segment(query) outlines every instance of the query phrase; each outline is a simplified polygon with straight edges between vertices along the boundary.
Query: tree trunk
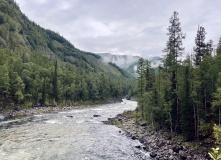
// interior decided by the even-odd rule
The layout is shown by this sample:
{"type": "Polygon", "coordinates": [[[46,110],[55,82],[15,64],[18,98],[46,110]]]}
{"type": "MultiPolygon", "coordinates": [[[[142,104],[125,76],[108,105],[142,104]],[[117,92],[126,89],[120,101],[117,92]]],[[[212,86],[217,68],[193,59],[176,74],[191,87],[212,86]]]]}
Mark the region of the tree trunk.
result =
{"type": "Polygon", "coordinates": [[[197,126],[196,113],[196,109],[194,105],[194,101],[193,103],[192,106],[193,104],[194,116],[194,127],[195,133],[195,137],[197,137],[197,126]]]}
{"type": "Polygon", "coordinates": [[[170,124],[171,134],[173,132],[173,128],[171,115],[170,113],[170,124]]]}
{"type": "Polygon", "coordinates": [[[199,118],[199,110],[198,106],[196,107],[197,111],[197,140],[199,140],[199,127],[200,123],[199,118]]]}
{"type": "Polygon", "coordinates": [[[204,95],[204,103],[205,113],[207,113],[206,104],[206,88],[205,86],[204,95]]]}
{"type": "Polygon", "coordinates": [[[220,125],[220,105],[219,107],[219,127],[220,125]]]}

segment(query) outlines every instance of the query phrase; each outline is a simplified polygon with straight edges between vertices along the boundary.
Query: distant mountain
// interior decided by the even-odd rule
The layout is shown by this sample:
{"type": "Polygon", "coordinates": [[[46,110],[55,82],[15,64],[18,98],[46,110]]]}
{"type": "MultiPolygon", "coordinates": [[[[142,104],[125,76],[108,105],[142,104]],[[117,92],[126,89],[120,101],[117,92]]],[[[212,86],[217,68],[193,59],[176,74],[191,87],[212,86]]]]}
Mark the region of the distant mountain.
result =
{"type": "Polygon", "coordinates": [[[115,55],[108,53],[100,53],[102,54],[98,54],[102,57],[102,61],[107,63],[109,62],[114,63],[118,66],[125,69],[126,68],[127,68],[132,64],[138,61],[141,58],[138,56],[122,55],[115,55]]]}
{"type": "MultiPolygon", "coordinates": [[[[101,53],[98,55],[100,55],[103,62],[108,63],[113,63],[117,65],[118,67],[122,68],[136,77],[137,75],[136,71],[137,71],[138,60],[142,57],[137,56],[125,55],[116,55],[108,53],[101,53]]],[[[151,65],[152,68],[156,69],[158,66],[162,64],[162,58],[157,56],[158,57],[154,57],[147,59],[150,61],[151,65]]]]}

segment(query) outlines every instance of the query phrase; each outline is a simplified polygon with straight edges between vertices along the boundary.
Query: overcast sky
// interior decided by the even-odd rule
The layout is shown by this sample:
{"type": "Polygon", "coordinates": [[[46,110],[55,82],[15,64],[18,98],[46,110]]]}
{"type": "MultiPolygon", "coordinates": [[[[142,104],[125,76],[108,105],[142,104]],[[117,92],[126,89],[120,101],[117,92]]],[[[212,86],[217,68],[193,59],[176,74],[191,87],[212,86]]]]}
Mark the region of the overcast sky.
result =
{"type": "Polygon", "coordinates": [[[221,34],[221,8],[220,10],[221,0],[16,0],[22,11],[30,19],[46,29],[50,29],[58,33],[66,38],[76,47],[82,50],[97,53],[107,53],[133,55],[138,55],[144,57],[144,58],[165,55],[162,51],[165,47],[167,39],[167,28],[169,25],[169,19],[172,15],[174,11],[178,11],[182,30],[187,36],[185,40],[183,41],[186,53],[190,53],[194,45],[194,40],[197,31],[198,25],[205,27],[207,33],[206,40],[212,39],[216,45],[221,34]]]}

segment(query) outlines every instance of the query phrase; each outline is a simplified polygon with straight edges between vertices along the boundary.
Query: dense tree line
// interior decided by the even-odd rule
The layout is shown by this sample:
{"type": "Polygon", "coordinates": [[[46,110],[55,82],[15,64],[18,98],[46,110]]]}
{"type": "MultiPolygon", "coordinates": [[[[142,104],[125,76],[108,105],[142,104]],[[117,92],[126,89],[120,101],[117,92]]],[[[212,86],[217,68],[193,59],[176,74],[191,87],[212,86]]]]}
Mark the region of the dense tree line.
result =
{"type": "Polygon", "coordinates": [[[1,94],[0,105],[1,109],[6,109],[6,107],[14,107],[23,106],[30,107],[34,105],[73,105],[77,103],[90,101],[91,102],[107,100],[113,98],[120,98],[128,93],[129,88],[133,85],[132,79],[123,78],[111,78],[101,73],[85,73],[85,68],[77,68],[74,66],[57,60],[46,58],[34,52],[28,62],[26,61],[26,57],[10,50],[11,49],[0,48],[0,96],[1,94]]]}
{"type": "Polygon", "coordinates": [[[149,63],[149,62],[142,59],[139,60],[137,84],[136,87],[138,95],[138,101],[139,105],[138,109],[140,116],[149,123],[163,127],[168,129],[172,132],[182,133],[183,136],[188,140],[204,138],[212,135],[213,129],[215,123],[220,125],[221,89],[221,64],[220,66],[221,58],[221,37],[216,48],[214,47],[212,39],[205,43],[206,32],[204,27],[200,26],[198,28],[195,40],[194,55],[187,55],[185,59],[181,59],[181,54],[184,53],[184,48],[182,45],[182,41],[185,37],[181,29],[181,24],[178,17],[178,13],[175,11],[170,20],[170,24],[168,28],[168,40],[166,44],[166,48],[163,51],[167,53],[163,61],[163,66],[160,66],[157,71],[154,72],[149,63]]]}

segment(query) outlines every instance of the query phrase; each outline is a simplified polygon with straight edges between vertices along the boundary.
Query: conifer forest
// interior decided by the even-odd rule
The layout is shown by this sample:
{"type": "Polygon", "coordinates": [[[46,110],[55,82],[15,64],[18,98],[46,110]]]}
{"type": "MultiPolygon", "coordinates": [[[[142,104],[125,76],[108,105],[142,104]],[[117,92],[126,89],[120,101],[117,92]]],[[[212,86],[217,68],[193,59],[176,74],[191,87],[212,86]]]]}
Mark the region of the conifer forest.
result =
{"type": "MultiPolygon", "coordinates": [[[[14,117],[12,113],[21,111],[25,113],[34,108],[47,108],[78,107],[85,110],[85,114],[80,113],[75,115],[71,113],[57,118],[66,124],[72,123],[78,127],[76,121],[83,117],[82,123],[86,123],[89,130],[96,125],[103,124],[99,127],[110,127],[103,123],[110,124],[110,117],[121,116],[116,124],[125,131],[125,126],[121,124],[124,112],[129,123],[135,120],[130,138],[138,139],[139,133],[132,137],[134,125],[145,127],[145,134],[148,127],[155,133],[160,129],[165,135],[174,135],[179,138],[181,142],[188,142],[207,147],[208,153],[211,146],[221,146],[221,35],[219,40],[207,38],[207,29],[205,25],[191,26],[196,28],[191,50],[186,50],[189,46],[184,43],[189,34],[188,31],[183,30],[181,12],[174,11],[168,19],[168,27],[165,26],[164,35],[167,39],[161,52],[153,58],[155,65],[144,56],[145,51],[141,49],[140,57],[135,55],[118,55],[117,46],[113,47],[117,54],[107,53],[95,53],[81,50],[59,33],[44,28],[35,22],[30,20],[20,9],[19,5],[13,0],[0,0],[0,133],[8,133],[8,128],[2,122],[14,117]],[[104,61],[105,57],[109,57],[113,61],[104,61]],[[94,107],[105,103],[106,106],[98,106],[94,107]],[[133,111],[125,112],[131,108],[133,111]],[[74,117],[77,120],[73,122],[74,117]],[[108,121],[104,121],[105,117],[108,121]]],[[[139,19],[130,24],[128,18],[136,19],[136,16],[127,16],[120,24],[109,23],[105,16],[105,23],[93,22],[100,31],[92,34],[96,40],[100,40],[96,34],[105,34],[101,39],[111,35],[106,29],[100,29],[104,26],[109,29],[113,29],[115,35],[123,35],[129,30],[129,38],[122,37],[110,38],[112,44],[120,43],[126,51],[131,46],[137,49],[143,41],[144,34],[151,34],[145,30],[152,27],[152,22],[146,24],[142,23],[138,24],[139,19]],[[123,34],[118,32],[118,28],[124,28],[123,34]],[[142,32],[136,31],[136,27],[142,28],[142,32]],[[134,39],[137,41],[133,45],[129,42],[134,39]],[[146,29],[141,25],[147,25],[146,29]],[[136,40],[137,36],[142,40],[136,40]],[[125,42],[121,43],[124,38],[125,42]]],[[[218,160],[219,148],[215,148],[209,155],[218,160]]],[[[121,140],[123,131],[109,128],[121,140]]],[[[157,41],[161,35],[156,35],[158,39],[145,42],[148,48],[157,41]]],[[[6,138],[0,135],[0,158],[4,150],[1,139],[6,138]]],[[[44,124],[53,123],[49,120],[53,118],[52,113],[44,124]]],[[[91,134],[100,135],[95,128],[91,134]]],[[[90,47],[96,44],[88,40],[90,47]]],[[[93,19],[83,17],[90,23],[93,19]]],[[[113,19],[121,15],[116,12],[113,19]]],[[[154,35],[156,30],[163,27],[159,27],[152,30],[154,35]]],[[[95,13],[89,6],[90,14],[95,13]]],[[[88,28],[82,26],[86,33],[88,28]]],[[[80,19],[78,25],[83,25],[80,19]]],[[[111,45],[105,42],[105,47],[111,45]]],[[[70,132],[76,132],[72,127],[70,132]]],[[[68,136],[74,139],[72,133],[68,136]]],[[[124,53],[136,52],[132,50],[124,53]]],[[[35,113],[20,116],[34,115],[35,113]]],[[[104,44],[99,41],[97,44],[104,44]]],[[[176,155],[180,154],[178,150],[176,155]]],[[[78,33],[74,32],[73,36],[78,33]]]]}

